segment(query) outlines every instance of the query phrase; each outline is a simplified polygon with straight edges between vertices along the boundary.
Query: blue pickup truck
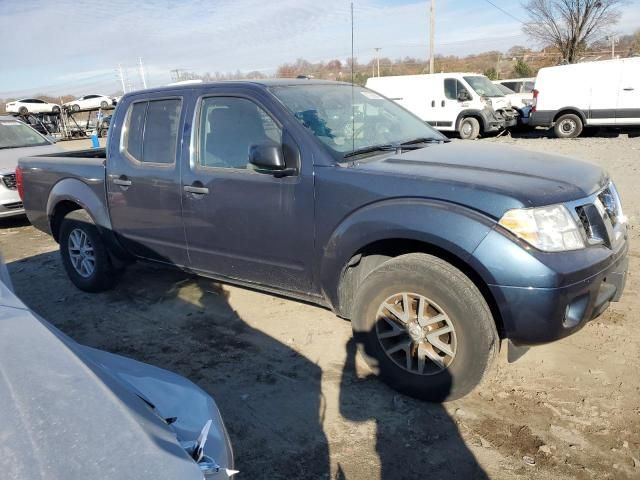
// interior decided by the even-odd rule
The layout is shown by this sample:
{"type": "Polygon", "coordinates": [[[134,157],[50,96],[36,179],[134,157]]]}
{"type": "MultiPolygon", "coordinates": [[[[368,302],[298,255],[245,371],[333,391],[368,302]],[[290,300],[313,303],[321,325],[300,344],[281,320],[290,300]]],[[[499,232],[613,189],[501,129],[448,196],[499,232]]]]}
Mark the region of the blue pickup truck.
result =
{"type": "Polygon", "coordinates": [[[291,80],[221,82],[156,88],[124,95],[113,116],[106,149],[21,158],[16,177],[30,221],[59,242],[63,263],[72,282],[82,290],[94,292],[112,288],[131,261],[142,260],[171,265],[221,281],[316,303],[352,321],[356,344],[369,365],[386,382],[405,394],[434,401],[458,398],[470,392],[489,373],[503,339],[518,347],[554,341],[578,330],[622,295],[627,271],[627,224],[613,180],[601,168],[576,160],[527,152],[485,143],[452,142],[400,106],[370,90],[348,84],[301,79],[291,80]]]}

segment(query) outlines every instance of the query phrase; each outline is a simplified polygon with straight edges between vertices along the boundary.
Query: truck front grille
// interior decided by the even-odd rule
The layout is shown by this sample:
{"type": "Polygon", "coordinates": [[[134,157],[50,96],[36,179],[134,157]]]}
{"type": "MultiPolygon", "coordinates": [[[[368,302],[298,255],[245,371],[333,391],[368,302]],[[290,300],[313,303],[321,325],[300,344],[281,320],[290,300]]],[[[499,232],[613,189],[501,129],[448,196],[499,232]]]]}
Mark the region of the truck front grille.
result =
{"type": "Polygon", "coordinates": [[[588,243],[592,245],[603,244],[611,248],[623,234],[622,230],[624,229],[620,200],[617,192],[613,184],[610,184],[593,197],[593,202],[577,206],[575,209],[578,219],[584,230],[588,243]]]}
{"type": "Polygon", "coordinates": [[[9,173],[11,174],[6,174],[0,175],[0,179],[5,186],[5,187],[9,189],[14,190],[17,188],[16,181],[16,175],[13,173],[9,173]]]}

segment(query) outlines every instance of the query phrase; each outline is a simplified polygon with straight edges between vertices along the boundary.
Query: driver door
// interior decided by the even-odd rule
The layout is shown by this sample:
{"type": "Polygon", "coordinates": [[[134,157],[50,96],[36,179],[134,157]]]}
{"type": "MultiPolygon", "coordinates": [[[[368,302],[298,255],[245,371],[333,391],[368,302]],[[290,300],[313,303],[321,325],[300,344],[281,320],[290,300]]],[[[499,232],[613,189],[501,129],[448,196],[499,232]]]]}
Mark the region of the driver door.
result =
{"type": "Polygon", "coordinates": [[[182,174],[182,199],[184,224],[191,267],[197,271],[250,283],[256,283],[291,291],[310,292],[314,239],[314,212],[312,167],[310,158],[305,162],[301,162],[301,150],[274,114],[248,92],[208,88],[198,102],[192,134],[192,154],[182,174]],[[248,163],[250,146],[263,144],[278,145],[283,151],[287,164],[297,164],[297,175],[279,178],[269,173],[259,173],[248,163]]]}

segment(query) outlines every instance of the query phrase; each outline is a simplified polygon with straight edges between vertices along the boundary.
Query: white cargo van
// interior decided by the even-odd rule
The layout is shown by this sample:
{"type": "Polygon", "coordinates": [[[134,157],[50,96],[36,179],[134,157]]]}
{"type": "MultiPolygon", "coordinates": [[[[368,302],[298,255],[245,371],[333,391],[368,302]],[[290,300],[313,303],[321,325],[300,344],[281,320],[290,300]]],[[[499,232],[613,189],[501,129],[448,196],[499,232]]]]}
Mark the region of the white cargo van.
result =
{"type": "Polygon", "coordinates": [[[553,126],[557,137],[564,138],[578,137],[585,126],[640,126],[640,58],[625,59],[591,62],[544,68],[539,71],[535,84],[533,109],[529,123],[530,126],[553,126]]]}
{"type": "Polygon", "coordinates": [[[504,94],[485,76],[472,73],[443,73],[443,74],[378,77],[368,78],[366,86],[398,103],[440,131],[451,132],[458,132],[463,139],[475,139],[478,135],[490,132],[496,132],[517,124],[517,114],[504,94]]]}

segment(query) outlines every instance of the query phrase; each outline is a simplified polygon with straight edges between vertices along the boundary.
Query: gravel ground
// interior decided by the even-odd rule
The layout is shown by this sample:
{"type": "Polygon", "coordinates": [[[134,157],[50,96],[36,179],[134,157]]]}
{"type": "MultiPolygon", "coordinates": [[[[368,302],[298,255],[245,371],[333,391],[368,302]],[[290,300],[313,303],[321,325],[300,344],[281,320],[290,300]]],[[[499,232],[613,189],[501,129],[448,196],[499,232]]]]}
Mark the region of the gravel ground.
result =
{"type": "MultiPolygon", "coordinates": [[[[637,328],[640,284],[638,277],[638,221],[640,217],[640,139],[623,135],[565,140],[503,137],[481,140],[576,157],[604,166],[615,179],[631,222],[631,271],[624,299],[572,337],[531,350],[515,364],[508,365],[503,353],[494,379],[466,398],[443,406],[427,404],[402,397],[372,378],[352,350],[349,324],[323,309],[145,265],[131,267],[118,287],[109,293],[90,295],[74,289],[61,268],[56,243],[21,220],[4,220],[0,226],[0,248],[11,272],[18,295],[34,310],[81,343],[133,357],[177,372],[195,381],[217,399],[234,445],[239,479],[347,479],[354,480],[438,478],[554,479],[593,478],[640,478],[640,334],[637,328]]],[[[86,141],[61,144],[66,148],[84,148],[86,141]]]]}

